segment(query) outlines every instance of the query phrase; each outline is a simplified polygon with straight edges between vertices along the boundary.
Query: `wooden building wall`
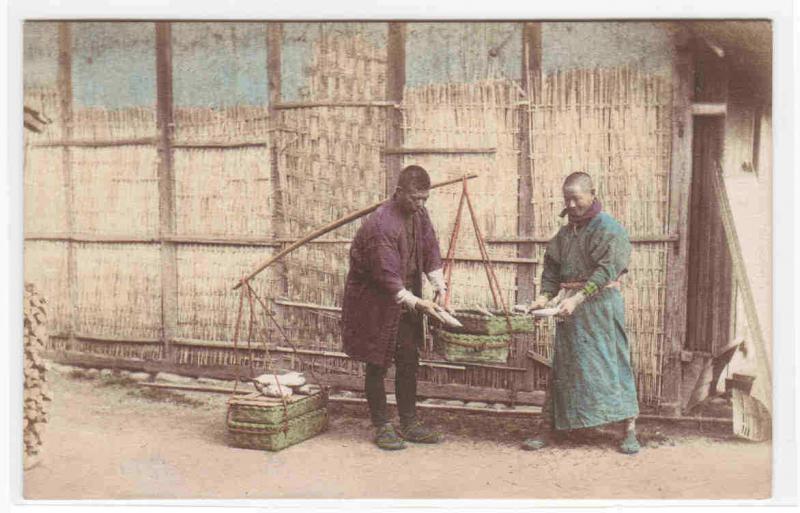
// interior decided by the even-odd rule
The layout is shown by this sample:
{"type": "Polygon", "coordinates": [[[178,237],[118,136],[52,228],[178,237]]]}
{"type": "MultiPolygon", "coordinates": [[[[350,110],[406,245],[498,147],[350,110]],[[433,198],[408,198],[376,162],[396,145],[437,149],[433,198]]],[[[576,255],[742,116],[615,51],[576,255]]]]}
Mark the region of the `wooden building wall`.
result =
{"type": "MultiPolygon", "coordinates": [[[[678,234],[670,191],[674,186],[672,41],[668,26],[651,23],[491,23],[133,23],[26,23],[25,100],[55,120],[42,135],[26,135],[25,278],[39,285],[53,305],[54,354],[60,357],[110,356],[128,361],[173,363],[198,372],[231,364],[238,296],[230,287],[254,265],[312,228],[386,196],[400,167],[413,162],[429,168],[435,181],[475,172],[482,176],[469,185],[508,304],[532,299],[546,240],[557,230],[562,176],[580,168],[595,176],[605,207],[628,227],[635,245],[630,275],[625,279],[626,311],[641,401],[656,406],[662,399],[662,376],[675,352],[668,333],[667,275],[678,234]],[[622,51],[607,53],[598,39],[622,51]]],[[[355,222],[296,252],[253,282],[259,295],[276,299],[277,316],[292,340],[306,350],[311,362],[331,374],[359,376],[362,367],[339,354],[338,317],[349,242],[359,224],[355,222]]],[[[548,357],[552,326],[543,322],[530,340],[516,340],[508,366],[448,365],[429,349],[423,356],[423,381],[457,389],[532,390],[546,387],[546,368],[528,357],[528,348],[548,357]]],[[[457,304],[486,303],[489,298],[469,226],[463,227],[452,286],[457,304]]],[[[451,229],[458,197],[458,186],[433,193],[429,205],[443,246],[451,229]]],[[[285,346],[278,333],[270,328],[271,346],[285,346]]]]}

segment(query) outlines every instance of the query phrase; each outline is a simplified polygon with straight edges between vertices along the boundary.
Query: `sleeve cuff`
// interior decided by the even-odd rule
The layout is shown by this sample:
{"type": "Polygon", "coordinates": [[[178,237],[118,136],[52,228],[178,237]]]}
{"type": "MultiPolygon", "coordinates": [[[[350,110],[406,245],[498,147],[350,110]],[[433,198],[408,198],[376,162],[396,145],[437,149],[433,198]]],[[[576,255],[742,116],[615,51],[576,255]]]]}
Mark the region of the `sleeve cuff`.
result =
{"type": "Polygon", "coordinates": [[[447,290],[442,267],[426,274],[428,279],[435,291],[442,293],[447,290]]]}
{"type": "Polygon", "coordinates": [[[580,290],[583,292],[584,296],[588,298],[589,297],[597,293],[599,289],[597,285],[593,282],[587,282],[585,286],[580,290]]]}
{"type": "Polygon", "coordinates": [[[416,297],[413,293],[408,290],[404,288],[395,295],[395,299],[397,303],[402,304],[406,306],[411,309],[415,309],[415,307],[420,298],[416,297]]]}

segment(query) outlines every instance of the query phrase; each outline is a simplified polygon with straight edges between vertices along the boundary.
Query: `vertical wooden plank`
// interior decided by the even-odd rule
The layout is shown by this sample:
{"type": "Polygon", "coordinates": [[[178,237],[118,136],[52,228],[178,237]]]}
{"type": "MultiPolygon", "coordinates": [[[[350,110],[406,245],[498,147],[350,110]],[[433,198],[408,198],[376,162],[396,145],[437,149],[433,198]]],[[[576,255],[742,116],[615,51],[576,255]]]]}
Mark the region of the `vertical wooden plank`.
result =
{"type": "Polygon", "coordinates": [[[742,297],[749,334],[752,338],[756,352],[758,373],[761,381],[766,383],[763,387],[765,395],[765,405],[772,412],[772,387],[771,368],[763,332],[761,328],[749,279],[742,254],[741,245],[735,229],[735,225],[728,195],[720,173],[715,173],[712,177],[713,188],[720,210],[720,215],[730,254],[734,278],[742,297]]]}
{"type": "Polygon", "coordinates": [[[689,241],[688,237],[689,203],[691,184],[692,142],[693,138],[691,108],[693,96],[693,71],[692,50],[688,33],[684,27],[677,26],[673,36],[672,85],[672,118],[669,217],[669,233],[679,236],[679,240],[669,248],[667,266],[664,355],[663,359],[661,401],[660,413],[670,415],[680,415],[681,361],[680,356],[686,336],[687,267],[689,241]]]}
{"type": "MultiPolygon", "coordinates": [[[[273,236],[277,239],[282,239],[288,236],[286,225],[286,214],[284,206],[284,195],[279,166],[279,143],[282,134],[278,131],[281,126],[281,113],[275,106],[281,102],[281,82],[282,72],[281,65],[283,30],[283,24],[279,22],[273,22],[267,24],[267,76],[269,108],[268,112],[270,128],[270,166],[272,189],[272,200],[273,210],[272,214],[273,236]]],[[[284,259],[276,265],[277,275],[279,279],[278,287],[283,295],[288,295],[288,269],[284,259]]]]}
{"type": "MultiPolygon", "coordinates": [[[[58,28],[59,53],[58,64],[58,85],[60,101],[61,133],[62,140],[71,140],[73,132],[72,128],[73,120],[72,67],[72,45],[71,24],[67,22],[60,22],[58,28]]],[[[69,314],[67,321],[67,333],[72,346],[78,326],[78,293],[76,247],[75,243],[71,240],[67,242],[67,283],[68,295],[65,299],[68,303],[65,309],[69,314]]],[[[67,144],[62,147],[62,171],[66,196],[65,200],[66,230],[70,240],[75,234],[74,185],[72,173],[72,150],[67,144]]]]}
{"type": "MultiPolygon", "coordinates": [[[[390,22],[388,27],[386,85],[386,100],[400,104],[402,101],[406,75],[405,53],[406,24],[401,22],[390,22]]],[[[390,148],[399,148],[403,146],[402,113],[398,108],[388,108],[386,119],[386,146],[390,148]]],[[[403,154],[384,155],[384,159],[386,175],[385,190],[387,196],[391,195],[394,191],[403,162],[403,154]]]]}
{"type": "Polygon", "coordinates": [[[176,244],[163,239],[175,235],[176,218],[175,211],[175,183],[172,142],[174,134],[171,27],[171,22],[155,22],[156,38],[157,121],[159,133],[158,144],[159,163],[158,170],[159,204],[159,233],[161,240],[161,290],[162,316],[161,336],[166,358],[171,360],[173,353],[170,340],[177,335],[178,301],[176,244]]]}
{"type": "MultiPolygon", "coordinates": [[[[517,236],[522,237],[534,237],[534,212],[532,202],[533,181],[535,173],[530,136],[530,106],[522,104],[519,109],[520,137],[520,151],[518,165],[518,203],[517,236]]],[[[533,91],[538,85],[541,73],[542,41],[541,22],[529,22],[524,24],[522,34],[522,88],[529,102],[533,102],[533,91]]],[[[516,302],[520,304],[530,302],[534,297],[536,275],[534,266],[520,265],[517,269],[517,293],[516,302]]],[[[522,258],[533,258],[534,252],[533,243],[519,243],[516,254],[522,258]]]]}

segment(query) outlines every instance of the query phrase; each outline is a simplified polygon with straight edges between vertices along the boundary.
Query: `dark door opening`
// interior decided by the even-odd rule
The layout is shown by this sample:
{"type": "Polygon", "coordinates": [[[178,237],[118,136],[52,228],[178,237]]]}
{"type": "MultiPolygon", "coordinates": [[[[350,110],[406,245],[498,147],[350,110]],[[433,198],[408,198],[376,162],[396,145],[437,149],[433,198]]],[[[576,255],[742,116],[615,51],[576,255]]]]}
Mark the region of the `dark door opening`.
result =
{"type": "Polygon", "coordinates": [[[687,325],[685,345],[686,350],[712,353],[730,343],[732,299],[732,264],[722,223],[718,201],[715,196],[712,182],[713,174],[721,172],[724,125],[724,118],[716,116],[694,117],[692,155],[692,179],[689,209],[689,243],[687,309],[687,325]]]}

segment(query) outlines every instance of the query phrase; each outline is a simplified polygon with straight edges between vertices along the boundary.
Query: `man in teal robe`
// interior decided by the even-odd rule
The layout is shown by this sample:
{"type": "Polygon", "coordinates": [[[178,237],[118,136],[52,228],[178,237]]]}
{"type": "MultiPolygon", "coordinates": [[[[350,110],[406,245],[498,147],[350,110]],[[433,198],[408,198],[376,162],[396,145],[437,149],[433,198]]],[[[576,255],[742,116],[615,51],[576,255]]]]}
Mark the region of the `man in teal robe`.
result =
{"type": "Polygon", "coordinates": [[[567,177],[563,186],[565,208],[561,215],[569,214],[569,221],[547,245],[540,294],[532,304],[531,310],[556,305],[559,309],[552,364],[550,388],[543,413],[542,431],[538,437],[523,442],[523,449],[535,450],[555,441],[568,430],[588,428],[624,421],[624,431],[620,451],[630,454],[638,452],[639,446],[635,433],[635,419],[639,413],[636,388],[631,363],[630,348],[624,327],[624,306],[618,280],[627,270],[631,252],[630,240],[624,228],[611,216],[602,210],[589,174],[578,172],[567,177]]]}

